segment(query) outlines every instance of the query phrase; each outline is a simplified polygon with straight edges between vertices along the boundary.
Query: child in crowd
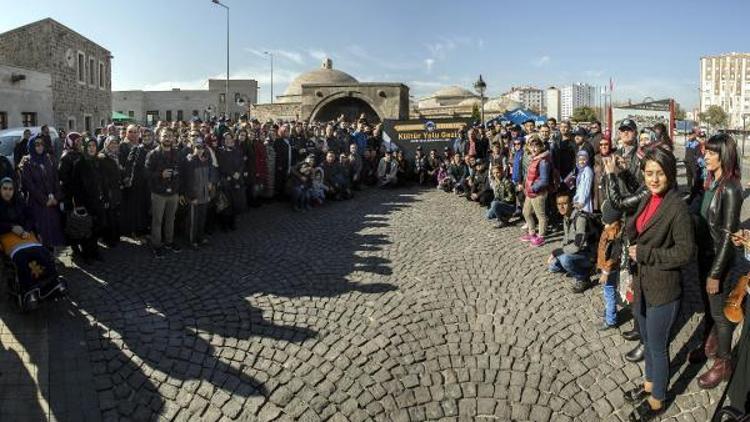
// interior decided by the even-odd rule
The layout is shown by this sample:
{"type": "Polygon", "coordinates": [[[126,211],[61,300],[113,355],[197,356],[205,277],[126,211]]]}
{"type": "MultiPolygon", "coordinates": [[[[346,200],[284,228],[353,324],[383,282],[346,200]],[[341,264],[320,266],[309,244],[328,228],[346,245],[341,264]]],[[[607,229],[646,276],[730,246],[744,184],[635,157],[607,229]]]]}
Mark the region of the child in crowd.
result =
{"type": "Polygon", "coordinates": [[[591,167],[588,152],[582,149],[577,154],[577,163],[576,161],[577,172],[575,180],[575,193],[573,201],[575,207],[589,213],[593,213],[593,197],[592,193],[593,183],[593,171],[591,167]]]}
{"type": "Polygon", "coordinates": [[[491,175],[489,183],[493,194],[493,198],[486,215],[488,219],[497,219],[497,227],[500,228],[507,225],[515,210],[515,190],[512,181],[507,177],[499,166],[494,166],[491,171],[491,175]]]}
{"type": "Polygon", "coordinates": [[[324,173],[322,168],[317,167],[313,170],[312,185],[309,192],[310,200],[311,205],[315,206],[319,206],[323,204],[326,196],[327,188],[324,182],[324,173]]]}
{"type": "Polygon", "coordinates": [[[614,327],[617,322],[617,316],[616,299],[618,288],[621,253],[621,233],[623,224],[621,220],[622,214],[611,206],[610,201],[605,201],[602,206],[602,222],[604,226],[599,242],[597,252],[597,267],[601,272],[599,281],[603,288],[603,295],[605,307],[604,318],[604,323],[601,327],[601,331],[614,327]]]}

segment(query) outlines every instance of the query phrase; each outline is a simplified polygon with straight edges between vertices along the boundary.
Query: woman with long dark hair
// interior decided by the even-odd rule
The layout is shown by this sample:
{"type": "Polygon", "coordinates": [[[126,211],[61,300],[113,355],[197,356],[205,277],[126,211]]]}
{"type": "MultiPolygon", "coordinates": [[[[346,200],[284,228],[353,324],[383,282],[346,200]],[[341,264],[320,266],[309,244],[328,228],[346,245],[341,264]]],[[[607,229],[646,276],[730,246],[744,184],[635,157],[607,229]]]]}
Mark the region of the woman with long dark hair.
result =
{"type": "Polygon", "coordinates": [[[730,234],[738,230],[742,198],[742,189],[740,181],[740,168],[735,140],[727,134],[716,134],[706,142],[704,159],[707,172],[703,194],[694,203],[699,209],[696,220],[696,239],[698,243],[698,257],[699,279],[703,286],[702,293],[705,310],[704,319],[704,339],[700,347],[690,353],[690,362],[695,364],[704,362],[707,358],[714,358],[714,364],[708,371],[699,377],[698,384],[705,389],[711,389],[730,378],[732,372],[731,357],[731,348],[732,336],[735,326],[725,316],[723,310],[727,295],[732,289],[728,275],[735,253],[730,234]]]}
{"type": "MultiPolygon", "coordinates": [[[[633,284],[634,298],[634,313],[639,323],[640,334],[645,348],[645,383],[625,393],[625,400],[637,405],[629,417],[631,421],[649,420],[663,413],[669,379],[669,349],[670,331],[679,312],[682,293],[680,268],[689,263],[694,253],[694,237],[692,221],[687,206],[677,191],[676,160],[672,153],[662,148],[647,149],[641,162],[645,188],[634,195],[639,198],[636,214],[627,222],[626,235],[629,241],[628,256],[636,265],[633,284]]],[[[619,185],[610,178],[609,188],[611,196],[620,198],[619,185]]]]}

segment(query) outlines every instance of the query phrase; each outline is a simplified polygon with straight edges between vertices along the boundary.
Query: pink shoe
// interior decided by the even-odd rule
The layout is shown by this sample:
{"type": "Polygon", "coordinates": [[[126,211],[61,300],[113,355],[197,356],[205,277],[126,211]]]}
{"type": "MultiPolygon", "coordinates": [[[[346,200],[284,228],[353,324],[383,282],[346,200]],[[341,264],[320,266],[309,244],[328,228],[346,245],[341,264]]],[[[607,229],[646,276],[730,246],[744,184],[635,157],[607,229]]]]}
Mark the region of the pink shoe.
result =
{"type": "Polygon", "coordinates": [[[535,235],[529,234],[527,233],[520,237],[519,240],[523,242],[530,242],[537,236],[535,235]]]}
{"type": "Polygon", "coordinates": [[[530,245],[533,247],[539,247],[544,245],[545,243],[544,237],[540,236],[534,236],[534,238],[530,240],[530,245]]]}

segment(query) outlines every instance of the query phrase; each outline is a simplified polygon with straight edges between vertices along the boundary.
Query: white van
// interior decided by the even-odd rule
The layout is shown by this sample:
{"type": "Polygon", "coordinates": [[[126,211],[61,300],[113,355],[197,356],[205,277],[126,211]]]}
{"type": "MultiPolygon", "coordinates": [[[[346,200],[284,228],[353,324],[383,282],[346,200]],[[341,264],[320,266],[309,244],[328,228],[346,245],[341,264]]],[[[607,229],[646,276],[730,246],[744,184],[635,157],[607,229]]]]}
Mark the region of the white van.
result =
{"type": "MultiPolygon", "coordinates": [[[[32,136],[37,133],[41,133],[41,127],[19,127],[2,130],[0,130],[0,154],[8,158],[14,164],[14,150],[16,146],[21,139],[24,131],[28,129],[31,131],[32,136]]],[[[49,131],[53,146],[55,150],[54,157],[59,160],[62,149],[62,141],[59,137],[59,135],[55,128],[49,126],[49,131]]]]}

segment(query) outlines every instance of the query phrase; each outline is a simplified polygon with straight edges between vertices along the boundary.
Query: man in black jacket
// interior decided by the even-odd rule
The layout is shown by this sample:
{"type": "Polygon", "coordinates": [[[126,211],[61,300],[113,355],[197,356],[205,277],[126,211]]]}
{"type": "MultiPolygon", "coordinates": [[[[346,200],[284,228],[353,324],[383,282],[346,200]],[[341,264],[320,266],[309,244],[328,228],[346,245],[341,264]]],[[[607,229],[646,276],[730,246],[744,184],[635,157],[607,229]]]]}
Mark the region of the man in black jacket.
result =
{"type": "Polygon", "coordinates": [[[273,146],[275,153],[275,183],[276,193],[280,198],[284,196],[284,191],[288,177],[291,173],[291,169],[297,163],[297,151],[293,146],[288,131],[288,126],[284,125],[279,128],[277,139],[274,141],[273,146]]]}
{"type": "Polygon", "coordinates": [[[146,158],[145,167],[148,175],[152,206],[151,241],[155,256],[159,258],[164,257],[164,247],[178,253],[180,249],[174,242],[174,228],[175,216],[179,200],[178,194],[180,190],[179,156],[173,147],[174,139],[174,131],[169,128],[163,128],[160,135],[160,146],[149,152],[146,158]],[[162,242],[162,225],[163,226],[164,242],[162,242]]]}

